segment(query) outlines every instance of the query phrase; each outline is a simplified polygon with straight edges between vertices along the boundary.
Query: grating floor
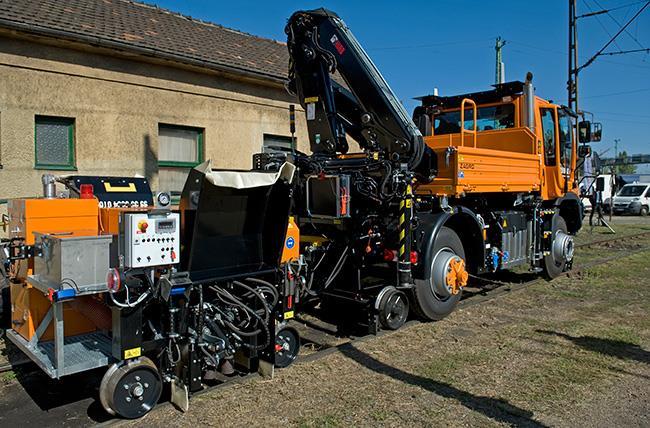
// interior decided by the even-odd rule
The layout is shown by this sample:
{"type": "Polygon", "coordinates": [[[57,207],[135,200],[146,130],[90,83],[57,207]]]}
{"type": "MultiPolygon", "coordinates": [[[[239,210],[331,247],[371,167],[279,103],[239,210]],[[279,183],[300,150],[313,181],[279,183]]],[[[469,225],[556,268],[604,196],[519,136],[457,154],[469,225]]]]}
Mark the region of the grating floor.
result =
{"type": "MultiPolygon", "coordinates": [[[[108,364],[108,359],[111,355],[111,348],[112,346],[110,338],[101,333],[90,333],[90,334],[68,337],[65,338],[64,351],[64,364],[67,369],[95,361],[106,360],[104,364],[108,364]]],[[[54,361],[54,341],[40,342],[38,346],[40,351],[48,357],[50,361],[54,361]]],[[[66,369],[66,375],[70,373],[66,369]]],[[[98,365],[93,366],[98,368],[98,365]]]]}
{"type": "Polygon", "coordinates": [[[111,339],[106,335],[100,332],[96,332],[82,335],[66,337],[64,344],[64,367],[58,371],[54,367],[54,341],[39,342],[36,349],[29,347],[27,342],[21,337],[16,334],[8,334],[14,343],[52,377],[58,377],[108,365],[113,360],[112,355],[112,346],[111,339]]]}

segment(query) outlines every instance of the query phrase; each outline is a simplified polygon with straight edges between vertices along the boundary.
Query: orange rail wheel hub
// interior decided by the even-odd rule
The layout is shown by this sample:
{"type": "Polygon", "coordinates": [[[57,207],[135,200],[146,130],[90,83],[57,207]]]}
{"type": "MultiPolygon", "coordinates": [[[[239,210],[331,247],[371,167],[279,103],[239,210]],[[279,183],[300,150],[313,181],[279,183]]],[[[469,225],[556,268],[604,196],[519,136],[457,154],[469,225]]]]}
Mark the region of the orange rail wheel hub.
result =
{"type": "Polygon", "coordinates": [[[465,263],[463,259],[459,258],[455,258],[450,261],[447,269],[447,273],[445,278],[447,286],[449,287],[454,295],[458,294],[461,288],[467,285],[469,275],[465,267],[465,263]]]}

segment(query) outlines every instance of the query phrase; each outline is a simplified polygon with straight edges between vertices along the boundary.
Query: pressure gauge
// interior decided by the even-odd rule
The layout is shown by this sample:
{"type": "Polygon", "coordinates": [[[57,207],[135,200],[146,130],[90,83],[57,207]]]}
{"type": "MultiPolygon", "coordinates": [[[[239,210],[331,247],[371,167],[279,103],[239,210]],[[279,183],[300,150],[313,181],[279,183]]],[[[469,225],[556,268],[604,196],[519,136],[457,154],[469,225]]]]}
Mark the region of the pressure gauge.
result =
{"type": "Polygon", "coordinates": [[[171,197],[169,193],[165,192],[159,192],[157,196],[157,203],[160,207],[164,207],[168,206],[171,202],[171,197]]]}

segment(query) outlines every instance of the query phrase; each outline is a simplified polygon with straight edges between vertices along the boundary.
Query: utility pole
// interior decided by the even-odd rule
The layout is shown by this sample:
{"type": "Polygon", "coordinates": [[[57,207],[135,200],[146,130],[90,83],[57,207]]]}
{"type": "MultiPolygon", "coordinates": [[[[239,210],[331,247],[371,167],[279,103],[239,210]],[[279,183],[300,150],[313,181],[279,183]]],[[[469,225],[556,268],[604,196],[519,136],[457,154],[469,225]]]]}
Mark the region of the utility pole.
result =
{"type": "Polygon", "coordinates": [[[577,24],[576,5],[576,0],[569,0],[569,34],[568,43],[569,47],[568,60],[568,80],[567,84],[568,96],[568,107],[579,115],[578,104],[578,49],[577,24]]]}
{"type": "Polygon", "coordinates": [[[646,1],[634,15],[610,38],[608,42],[582,65],[578,65],[578,49],[577,20],[581,18],[585,18],[607,13],[613,9],[597,11],[580,15],[578,16],[576,12],[576,0],[569,0],[569,43],[568,80],[567,84],[568,96],[568,107],[581,116],[578,104],[578,73],[593,63],[599,56],[604,55],[621,54],[645,51],[648,49],[642,49],[626,51],[610,52],[604,52],[616,39],[622,32],[627,31],[627,27],[638,18],[639,15],[648,7],[650,7],[650,1],[646,1]]]}
{"type": "MultiPolygon", "coordinates": [[[[614,158],[616,161],[619,157],[618,146],[619,141],[620,143],[620,139],[614,139],[614,158]]],[[[618,164],[617,166],[615,162],[614,168],[615,174],[618,174],[618,164]]]]}
{"type": "Polygon", "coordinates": [[[500,36],[496,38],[495,50],[496,52],[495,83],[496,84],[500,84],[505,83],[505,74],[504,65],[502,59],[502,49],[506,42],[500,36]]]}

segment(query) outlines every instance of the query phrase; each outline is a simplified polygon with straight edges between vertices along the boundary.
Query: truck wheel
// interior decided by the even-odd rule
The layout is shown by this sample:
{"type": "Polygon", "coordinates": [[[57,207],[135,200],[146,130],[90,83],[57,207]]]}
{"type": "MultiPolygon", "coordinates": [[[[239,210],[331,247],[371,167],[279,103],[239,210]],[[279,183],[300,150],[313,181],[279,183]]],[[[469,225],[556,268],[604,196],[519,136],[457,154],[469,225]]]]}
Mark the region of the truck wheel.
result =
{"type": "Polygon", "coordinates": [[[460,238],[451,228],[442,227],[437,236],[429,257],[425,262],[430,264],[430,276],[425,279],[415,279],[415,285],[413,293],[414,301],[412,306],[416,314],[422,318],[430,320],[441,320],[453,311],[461,297],[463,287],[467,282],[468,274],[465,268],[465,253],[460,238]]]}
{"type": "Polygon", "coordinates": [[[105,410],[110,414],[119,416],[128,419],[134,419],[145,415],[158,403],[162,390],[162,382],[157,367],[149,358],[143,357],[111,364],[101,381],[99,392],[100,401],[105,410]]]}
{"type": "Polygon", "coordinates": [[[548,255],[544,257],[543,264],[545,276],[549,279],[554,279],[564,272],[568,264],[572,261],[574,253],[574,246],[573,237],[568,234],[566,222],[561,216],[557,216],[554,222],[552,234],[553,238],[551,245],[551,249],[548,255]]]}

